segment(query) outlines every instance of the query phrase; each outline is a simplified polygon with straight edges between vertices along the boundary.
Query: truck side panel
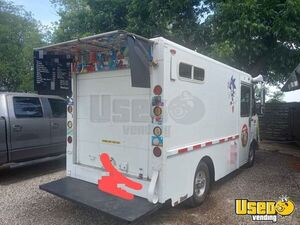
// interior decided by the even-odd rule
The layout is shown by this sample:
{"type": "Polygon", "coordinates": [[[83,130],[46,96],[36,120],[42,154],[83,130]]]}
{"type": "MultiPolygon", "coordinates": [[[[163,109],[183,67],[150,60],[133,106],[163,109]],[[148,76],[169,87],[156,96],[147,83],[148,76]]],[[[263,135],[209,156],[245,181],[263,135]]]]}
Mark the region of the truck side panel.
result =
{"type": "Polygon", "coordinates": [[[164,122],[164,126],[169,128],[169,135],[165,137],[164,146],[167,156],[167,161],[165,169],[166,185],[164,185],[164,200],[171,198],[173,204],[179,203],[192,195],[193,191],[193,180],[197,166],[201,159],[206,156],[210,158],[214,164],[215,180],[222,178],[239,167],[239,138],[240,132],[238,127],[239,107],[238,87],[240,76],[239,72],[231,68],[223,66],[196,54],[184,50],[176,46],[168,45],[170,51],[174,48],[177,53],[172,55],[172,64],[167,67],[171,68],[170,75],[165,75],[165,98],[167,102],[168,116],[164,122]],[[181,62],[205,70],[204,81],[183,78],[179,76],[180,70],[179,66],[181,62]],[[230,84],[235,86],[230,88],[230,84]]]}

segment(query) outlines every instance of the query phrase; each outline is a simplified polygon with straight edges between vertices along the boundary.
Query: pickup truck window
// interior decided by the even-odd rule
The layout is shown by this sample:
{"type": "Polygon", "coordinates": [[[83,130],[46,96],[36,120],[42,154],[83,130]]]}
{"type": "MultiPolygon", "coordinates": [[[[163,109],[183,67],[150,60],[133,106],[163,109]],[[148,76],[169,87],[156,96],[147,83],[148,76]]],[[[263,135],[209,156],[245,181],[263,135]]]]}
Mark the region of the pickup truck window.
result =
{"type": "Polygon", "coordinates": [[[38,99],[40,98],[32,97],[13,97],[13,100],[14,110],[16,118],[32,118],[43,117],[43,112],[40,100],[38,99]]]}
{"type": "Polygon", "coordinates": [[[65,118],[66,116],[66,101],[61,100],[57,99],[48,99],[52,112],[52,117],[57,118],[65,118]]]}

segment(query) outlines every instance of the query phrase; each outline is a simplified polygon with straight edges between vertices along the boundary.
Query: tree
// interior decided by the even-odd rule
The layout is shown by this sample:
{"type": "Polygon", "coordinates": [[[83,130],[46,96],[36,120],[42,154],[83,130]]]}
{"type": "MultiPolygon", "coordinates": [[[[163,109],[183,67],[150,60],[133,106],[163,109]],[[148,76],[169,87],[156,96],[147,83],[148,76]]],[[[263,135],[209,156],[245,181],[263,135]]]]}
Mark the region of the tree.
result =
{"type": "Polygon", "coordinates": [[[275,84],[284,82],[300,60],[300,0],[247,0],[241,1],[225,0],[118,0],[51,0],[57,7],[61,19],[54,33],[54,41],[58,42],[98,33],[119,29],[124,29],[148,37],[162,36],[237,68],[245,71],[254,76],[260,74],[264,75],[268,82],[275,84]]]}
{"type": "Polygon", "coordinates": [[[154,0],[150,1],[144,0],[132,0],[128,7],[128,25],[127,29],[135,33],[148,37],[163,36],[176,42],[184,45],[193,49],[195,49],[196,32],[199,23],[199,19],[203,12],[200,7],[201,1],[197,0],[179,0],[175,1],[171,0],[154,0]]]}
{"type": "Polygon", "coordinates": [[[39,31],[37,22],[32,18],[30,14],[25,11],[21,8],[15,6],[10,3],[3,0],[0,0],[0,91],[33,91],[33,48],[42,45],[42,36],[39,31]]]}
{"type": "Polygon", "coordinates": [[[284,92],[283,92],[279,90],[274,92],[270,95],[270,99],[266,102],[269,103],[275,103],[284,102],[283,100],[284,96],[284,92]]]}
{"type": "Polygon", "coordinates": [[[142,35],[146,37],[163,36],[184,44],[194,47],[192,43],[194,35],[194,31],[197,27],[200,14],[200,7],[199,9],[200,0],[179,0],[175,1],[169,0],[153,0],[149,1],[143,0],[82,0],[78,1],[66,0],[52,0],[52,3],[57,7],[58,13],[61,17],[60,21],[54,33],[54,42],[78,38],[86,35],[122,29],[142,35]]]}
{"type": "Polygon", "coordinates": [[[299,28],[300,20],[300,0],[250,0],[238,1],[229,0],[225,1],[217,0],[206,0],[205,5],[213,12],[204,23],[200,25],[200,30],[206,31],[206,35],[200,32],[205,38],[209,39],[208,43],[199,44],[206,53],[213,57],[231,65],[248,72],[254,76],[260,74],[267,75],[267,81],[274,84],[278,82],[284,82],[290,73],[300,61],[300,32],[299,28]]]}

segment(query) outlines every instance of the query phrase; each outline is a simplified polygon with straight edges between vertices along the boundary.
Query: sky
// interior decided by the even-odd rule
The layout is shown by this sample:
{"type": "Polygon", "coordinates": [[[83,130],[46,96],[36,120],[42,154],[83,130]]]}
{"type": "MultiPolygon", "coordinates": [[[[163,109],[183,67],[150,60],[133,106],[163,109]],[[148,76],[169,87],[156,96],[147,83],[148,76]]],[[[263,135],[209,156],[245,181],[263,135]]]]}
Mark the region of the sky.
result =
{"type": "MultiPolygon", "coordinates": [[[[11,0],[17,5],[23,5],[25,10],[28,11],[32,12],[33,16],[36,20],[38,20],[44,25],[51,25],[51,23],[59,20],[59,17],[50,2],[50,0],[11,0]]],[[[284,94],[284,96],[283,100],[287,102],[300,101],[300,90],[289,92],[288,92],[284,94]]],[[[279,89],[275,87],[270,87],[270,91],[275,91],[279,89]]]]}
{"type": "Polygon", "coordinates": [[[12,2],[16,5],[22,5],[26,11],[28,11],[32,12],[33,16],[36,20],[38,20],[44,25],[51,25],[51,22],[54,22],[59,20],[59,17],[56,12],[54,8],[50,2],[50,0],[12,0],[12,2]]]}

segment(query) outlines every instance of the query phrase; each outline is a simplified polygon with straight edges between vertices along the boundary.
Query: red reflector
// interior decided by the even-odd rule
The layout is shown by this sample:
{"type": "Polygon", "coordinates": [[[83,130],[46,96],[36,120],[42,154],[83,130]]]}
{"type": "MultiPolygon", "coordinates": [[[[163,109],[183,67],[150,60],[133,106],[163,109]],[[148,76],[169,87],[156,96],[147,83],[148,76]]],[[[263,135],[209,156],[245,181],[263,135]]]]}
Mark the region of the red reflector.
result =
{"type": "Polygon", "coordinates": [[[67,140],[69,144],[72,143],[72,137],[70,136],[68,136],[67,140]]]}
{"type": "Polygon", "coordinates": [[[157,85],[156,85],[153,90],[154,94],[157,95],[161,95],[162,91],[162,90],[161,86],[157,85]]]}
{"type": "Polygon", "coordinates": [[[176,50],[175,49],[171,49],[170,52],[173,56],[174,55],[176,54],[176,50]]]}
{"type": "Polygon", "coordinates": [[[160,157],[161,155],[161,149],[158,147],[154,147],[153,152],[153,153],[156,157],[160,157]]]}

